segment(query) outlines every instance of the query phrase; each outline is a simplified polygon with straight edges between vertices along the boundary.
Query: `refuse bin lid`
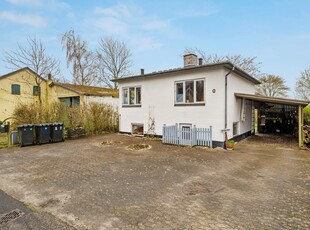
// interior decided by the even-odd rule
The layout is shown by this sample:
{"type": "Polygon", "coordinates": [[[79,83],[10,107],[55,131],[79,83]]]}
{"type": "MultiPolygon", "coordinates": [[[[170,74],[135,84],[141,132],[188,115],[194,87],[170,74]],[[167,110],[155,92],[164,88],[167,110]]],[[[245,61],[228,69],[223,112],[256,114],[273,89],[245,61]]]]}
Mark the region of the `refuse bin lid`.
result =
{"type": "Polygon", "coordinates": [[[36,124],[33,126],[50,126],[52,124],[48,123],[44,123],[40,124],[36,124]]]}
{"type": "Polygon", "coordinates": [[[21,124],[23,125],[18,125],[17,128],[29,127],[33,127],[35,125],[31,124],[21,124]]]}
{"type": "Polygon", "coordinates": [[[63,125],[63,123],[56,123],[58,122],[51,124],[53,125],[63,125]]]}

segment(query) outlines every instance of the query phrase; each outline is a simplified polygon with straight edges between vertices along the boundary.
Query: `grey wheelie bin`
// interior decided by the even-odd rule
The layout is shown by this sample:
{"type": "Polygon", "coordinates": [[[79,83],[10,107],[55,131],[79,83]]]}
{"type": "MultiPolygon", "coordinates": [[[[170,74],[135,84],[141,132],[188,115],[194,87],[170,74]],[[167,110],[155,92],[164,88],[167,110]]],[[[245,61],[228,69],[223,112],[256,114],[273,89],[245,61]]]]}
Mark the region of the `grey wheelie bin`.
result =
{"type": "Polygon", "coordinates": [[[36,144],[45,144],[50,142],[51,138],[51,128],[50,124],[35,124],[34,126],[35,128],[36,144]]]}
{"type": "Polygon", "coordinates": [[[26,124],[22,125],[18,125],[17,127],[18,131],[18,137],[21,148],[22,146],[33,145],[34,143],[34,125],[30,124],[26,124]]]}
{"type": "Polygon", "coordinates": [[[52,123],[51,125],[50,123],[51,131],[51,142],[59,142],[64,141],[63,134],[63,123],[52,123]]]}

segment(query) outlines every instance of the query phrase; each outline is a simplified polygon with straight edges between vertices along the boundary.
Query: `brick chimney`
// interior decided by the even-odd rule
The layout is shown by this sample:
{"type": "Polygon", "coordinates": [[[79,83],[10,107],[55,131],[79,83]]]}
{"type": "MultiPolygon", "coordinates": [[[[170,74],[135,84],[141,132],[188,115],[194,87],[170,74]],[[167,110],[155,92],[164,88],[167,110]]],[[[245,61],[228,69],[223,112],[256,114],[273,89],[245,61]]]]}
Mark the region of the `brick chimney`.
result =
{"type": "Polygon", "coordinates": [[[48,76],[48,80],[52,80],[52,74],[50,73],[48,73],[47,78],[48,76]]]}
{"type": "Polygon", "coordinates": [[[197,55],[193,54],[189,53],[191,54],[188,54],[184,55],[184,67],[190,67],[197,66],[198,62],[197,55]]]}

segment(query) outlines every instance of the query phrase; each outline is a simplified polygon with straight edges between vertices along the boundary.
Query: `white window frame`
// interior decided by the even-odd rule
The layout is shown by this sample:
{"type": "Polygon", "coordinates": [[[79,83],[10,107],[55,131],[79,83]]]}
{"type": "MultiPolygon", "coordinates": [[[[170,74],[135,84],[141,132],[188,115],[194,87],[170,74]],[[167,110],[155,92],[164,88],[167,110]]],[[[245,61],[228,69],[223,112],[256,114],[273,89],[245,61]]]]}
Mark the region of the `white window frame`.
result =
{"type": "Polygon", "coordinates": [[[130,86],[126,87],[122,87],[122,105],[125,106],[141,106],[142,96],[142,87],[140,86],[130,86]],[[133,88],[134,88],[134,103],[132,104],[130,104],[130,89],[133,88]],[[139,105],[137,102],[137,98],[136,91],[137,93],[137,88],[140,88],[140,95],[141,99],[139,105]],[[126,103],[124,103],[124,91],[127,90],[128,100],[128,102],[126,103]]]}
{"type": "Polygon", "coordinates": [[[199,78],[201,79],[190,79],[178,81],[175,81],[174,86],[175,87],[174,98],[175,104],[205,104],[205,94],[206,90],[205,83],[205,79],[203,78],[199,78]],[[188,81],[192,81],[194,86],[193,96],[194,100],[193,102],[186,102],[186,82],[190,82],[188,81]],[[204,85],[203,92],[204,100],[202,101],[196,101],[196,93],[197,95],[196,88],[196,82],[198,82],[199,81],[203,81],[203,87],[204,85]],[[182,83],[183,85],[183,101],[181,102],[177,102],[177,85],[178,83],[182,83]]]}
{"type": "Polygon", "coordinates": [[[238,136],[240,133],[240,122],[238,121],[234,122],[233,121],[232,132],[233,137],[234,136],[238,136]],[[236,123],[236,132],[234,135],[234,126],[236,123]]]}

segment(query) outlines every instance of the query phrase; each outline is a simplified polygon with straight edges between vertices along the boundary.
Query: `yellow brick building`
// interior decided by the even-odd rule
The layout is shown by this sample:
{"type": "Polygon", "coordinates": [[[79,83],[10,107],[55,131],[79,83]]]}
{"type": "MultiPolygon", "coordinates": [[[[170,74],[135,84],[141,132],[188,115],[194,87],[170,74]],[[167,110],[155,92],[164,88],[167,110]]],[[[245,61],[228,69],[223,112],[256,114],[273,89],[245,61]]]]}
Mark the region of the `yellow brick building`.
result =
{"type": "Polygon", "coordinates": [[[18,104],[28,104],[41,101],[42,104],[47,105],[52,102],[62,102],[69,106],[78,106],[87,103],[94,102],[111,104],[117,108],[118,102],[118,91],[99,87],[86,86],[58,83],[54,82],[50,79],[46,80],[27,67],[14,71],[0,77],[0,121],[10,120],[11,117],[15,108],[18,104]]]}

